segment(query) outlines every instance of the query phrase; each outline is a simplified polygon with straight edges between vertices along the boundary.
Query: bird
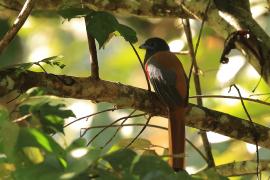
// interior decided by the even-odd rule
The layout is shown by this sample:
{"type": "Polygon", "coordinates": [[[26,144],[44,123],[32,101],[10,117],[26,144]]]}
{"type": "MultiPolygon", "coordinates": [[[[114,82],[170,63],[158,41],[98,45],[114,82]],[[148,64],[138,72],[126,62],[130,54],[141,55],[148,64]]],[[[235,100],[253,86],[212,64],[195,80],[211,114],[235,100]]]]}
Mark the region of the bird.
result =
{"type": "Polygon", "coordinates": [[[188,102],[189,90],[188,79],[186,75],[182,64],[178,58],[174,53],[170,52],[169,46],[165,40],[157,37],[153,37],[146,40],[143,44],[138,47],[141,49],[145,49],[146,51],[144,59],[144,65],[145,71],[149,80],[158,96],[161,100],[167,107],[168,111],[168,120],[169,154],[173,156],[169,156],[169,164],[175,171],[179,171],[184,170],[184,166],[185,162],[184,160],[185,148],[185,117],[187,109],[188,102]]]}

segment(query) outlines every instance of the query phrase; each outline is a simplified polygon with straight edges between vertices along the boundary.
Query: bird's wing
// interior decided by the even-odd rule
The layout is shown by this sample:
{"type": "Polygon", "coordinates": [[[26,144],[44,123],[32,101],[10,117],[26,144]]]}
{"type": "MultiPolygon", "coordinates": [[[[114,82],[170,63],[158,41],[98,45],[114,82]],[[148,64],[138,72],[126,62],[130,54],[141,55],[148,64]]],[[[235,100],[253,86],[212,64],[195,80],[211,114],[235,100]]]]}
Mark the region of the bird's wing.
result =
{"type": "Polygon", "coordinates": [[[161,66],[157,63],[150,63],[146,66],[149,77],[149,78],[156,92],[165,103],[169,106],[175,107],[176,106],[185,106],[186,104],[186,99],[180,95],[176,88],[176,73],[173,71],[169,69],[165,68],[161,66]]]}

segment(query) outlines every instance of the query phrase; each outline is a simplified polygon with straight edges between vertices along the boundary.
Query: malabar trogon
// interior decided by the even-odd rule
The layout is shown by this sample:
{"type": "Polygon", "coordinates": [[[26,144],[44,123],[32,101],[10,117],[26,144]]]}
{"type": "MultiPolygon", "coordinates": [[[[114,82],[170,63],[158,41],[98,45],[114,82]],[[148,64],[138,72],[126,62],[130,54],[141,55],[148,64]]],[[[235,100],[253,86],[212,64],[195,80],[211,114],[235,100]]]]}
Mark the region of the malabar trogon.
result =
{"type": "Polygon", "coordinates": [[[169,163],[172,168],[177,171],[184,169],[185,140],[185,119],[186,109],[188,102],[188,92],[189,90],[187,77],[184,70],[182,65],[176,55],[170,52],[168,44],[162,39],[155,37],[147,40],[139,47],[146,50],[144,61],[145,69],[149,79],[155,91],[163,102],[167,105],[168,109],[169,117],[168,127],[169,137],[169,155],[174,155],[169,158],[169,163]]]}

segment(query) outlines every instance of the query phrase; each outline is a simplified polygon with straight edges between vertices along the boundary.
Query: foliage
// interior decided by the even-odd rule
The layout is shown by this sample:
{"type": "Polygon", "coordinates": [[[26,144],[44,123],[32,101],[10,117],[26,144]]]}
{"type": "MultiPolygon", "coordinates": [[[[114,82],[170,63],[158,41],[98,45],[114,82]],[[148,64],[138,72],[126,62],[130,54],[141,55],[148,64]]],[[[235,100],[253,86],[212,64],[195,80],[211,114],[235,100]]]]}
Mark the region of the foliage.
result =
{"type": "MultiPolygon", "coordinates": [[[[0,179],[31,179],[34,177],[40,179],[137,179],[167,179],[171,180],[184,179],[227,179],[227,177],[220,176],[215,170],[211,169],[204,170],[194,175],[190,175],[185,171],[176,173],[170,168],[166,162],[166,157],[159,157],[155,151],[151,149],[152,144],[149,140],[143,139],[138,139],[129,147],[132,149],[125,149],[126,145],[132,140],[130,138],[124,139],[117,143],[114,143],[112,147],[106,150],[95,147],[88,147],[86,138],[76,138],[71,144],[66,147],[60,146],[53,134],[64,134],[64,127],[65,119],[75,116],[73,112],[67,108],[65,104],[56,102],[52,97],[45,96],[49,89],[36,87],[30,90],[21,97],[16,108],[18,114],[15,120],[11,116],[12,113],[7,111],[4,107],[0,107],[0,179]]],[[[116,35],[119,35],[127,41],[131,43],[137,42],[137,34],[132,28],[120,23],[114,16],[107,12],[99,11],[94,11],[87,8],[81,8],[73,6],[63,6],[58,10],[58,14],[69,21],[74,18],[85,18],[87,33],[96,39],[99,44],[99,48],[104,47],[106,43],[116,35]]],[[[52,56],[37,62],[20,64],[7,67],[2,71],[13,71],[16,73],[25,73],[36,64],[40,69],[45,64],[62,69],[67,66],[58,60],[63,56],[52,56]]],[[[208,58],[212,58],[218,54],[215,49],[208,58]]],[[[208,67],[210,61],[206,61],[203,68],[208,67]]],[[[239,112],[238,107],[231,110],[239,112]]],[[[202,56],[199,51],[198,56],[203,60],[202,56]]],[[[129,67],[123,70],[130,71],[129,67]]],[[[213,84],[206,88],[211,89],[213,84]]],[[[121,52],[121,57],[125,54],[121,52]]],[[[206,77],[204,81],[209,81],[206,77]]],[[[127,62],[120,61],[122,64],[127,62]]],[[[113,72],[109,66],[109,70],[113,72]]],[[[119,74],[118,70],[115,74],[119,74]]]]}
{"type": "Polygon", "coordinates": [[[106,41],[108,41],[113,34],[116,31],[120,33],[120,35],[124,37],[126,41],[133,43],[137,42],[136,32],[132,29],[126,25],[120,24],[114,16],[107,12],[94,11],[86,8],[64,8],[59,10],[59,14],[64,18],[68,19],[69,20],[73,18],[80,17],[84,16],[86,19],[86,25],[87,33],[88,33],[98,41],[100,49],[104,45],[106,41]]]}
{"type": "MultiPolygon", "coordinates": [[[[93,177],[100,179],[166,179],[175,180],[183,178],[188,179],[201,179],[197,177],[194,178],[183,171],[176,173],[169,167],[167,163],[158,156],[148,155],[141,155],[130,149],[122,149],[114,151],[104,152],[100,149],[86,146],[86,140],[82,138],[77,139],[66,148],[62,148],[50,135],[40,129],[36,128],[20,127],[6,118],[1,120],[0,148],[1,158],[0,164],[3,170],[9,173],[1,174],[1,178],[30,179],[33,177],[44,180],[49,179],[66,179],[79,178],[85,179],[93,177]],[[7,143],[7,135],[4,133],[8,130],[12,130],[12,135],[8,135],[8,141],[12,143],[7,143]]],[[[5,116],[5,112],[1,112],[0,116],[5,116]]],[[[211,172],[212,175],[218,176],[215,172],[211,172]]],[[[53,124],[54,129],[57,129],[57,126],[53,124]]],[[[142,147],[143,146],[137,143],[138,147],[142,147]]]]}

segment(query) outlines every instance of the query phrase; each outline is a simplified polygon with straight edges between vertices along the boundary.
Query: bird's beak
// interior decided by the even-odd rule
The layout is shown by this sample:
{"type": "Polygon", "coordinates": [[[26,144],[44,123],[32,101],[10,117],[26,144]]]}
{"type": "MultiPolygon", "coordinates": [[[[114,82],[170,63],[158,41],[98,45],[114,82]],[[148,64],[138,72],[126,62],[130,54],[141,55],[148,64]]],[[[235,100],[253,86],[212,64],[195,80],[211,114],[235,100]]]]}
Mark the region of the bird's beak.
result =
{"type": "Polygon", "coordinates": [[[138,47],[141,49],[147,49],[149,47],[145,44],[146,43],[142,44],[138,47]]]}
{"type": "Polygon", "coordinates": [[[152,50],[154,48],[150,46],[149,45],[145,43],[139,46],[140,49],[152,50]]]}

